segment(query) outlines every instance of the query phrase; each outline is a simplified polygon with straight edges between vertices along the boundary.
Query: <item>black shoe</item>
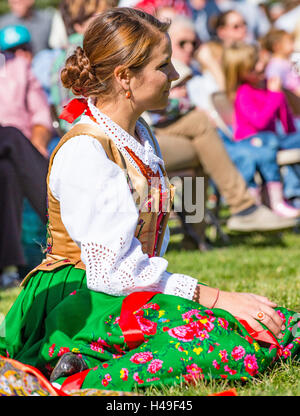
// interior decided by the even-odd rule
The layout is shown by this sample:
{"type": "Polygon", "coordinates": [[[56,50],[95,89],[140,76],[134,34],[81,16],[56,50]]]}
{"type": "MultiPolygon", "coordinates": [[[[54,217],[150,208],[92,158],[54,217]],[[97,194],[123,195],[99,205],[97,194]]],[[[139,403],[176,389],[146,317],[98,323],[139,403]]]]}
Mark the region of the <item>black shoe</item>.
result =
{"type": "Polygon", "coordinates": [[[88,368],[84,360],[78,356],[78,355],[71,352],[68,352],[63,355],[59,360],[53,370],[50,377],[50,382],[54,381],[60,377],[67,377],[74,374],[85,370],[88,369],[88,368]]]}

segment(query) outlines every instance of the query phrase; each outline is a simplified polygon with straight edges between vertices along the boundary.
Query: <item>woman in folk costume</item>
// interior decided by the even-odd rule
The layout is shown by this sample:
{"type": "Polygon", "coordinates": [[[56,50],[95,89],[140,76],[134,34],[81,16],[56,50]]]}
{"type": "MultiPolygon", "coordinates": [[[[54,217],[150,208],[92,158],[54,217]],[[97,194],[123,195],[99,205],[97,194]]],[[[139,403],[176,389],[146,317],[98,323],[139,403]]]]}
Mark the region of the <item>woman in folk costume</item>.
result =
{"type": "Polygon", "coordinates": [[[167,105],[170,85],[178,76],[172,64],[170,40],[167,34],[168,25],[141,11],[125,8],[116,8],[96,17],[87,30],[82,48],[78,48],[68,59],[62,73],[62,82],[75,93],[89,98],[71,102],[65,109],[62,116],[72,121],[82,114],[81,119],[62,139],[52,155],[48,177],[48,198],[49,220],[48,251],[45,261],[27,276],[23,283],[24,288],[6,317],[6,338],[0,339],[0,353],[39,368],[65,391],[75,387],[131,391],[137,386],[170,385],[200,378],[248,379],[263,371],[277,358],[299,354],[300,336],[296,337],[297,314],[277,305],[265,297],[251,294],[226,292],[203,284],[191,277],[167,271],[167,261],[162,258],[168,239],[166,226],[172,198],[172,192],[155,139],[140,115],[147,110],[156,110],[167,105]]]}

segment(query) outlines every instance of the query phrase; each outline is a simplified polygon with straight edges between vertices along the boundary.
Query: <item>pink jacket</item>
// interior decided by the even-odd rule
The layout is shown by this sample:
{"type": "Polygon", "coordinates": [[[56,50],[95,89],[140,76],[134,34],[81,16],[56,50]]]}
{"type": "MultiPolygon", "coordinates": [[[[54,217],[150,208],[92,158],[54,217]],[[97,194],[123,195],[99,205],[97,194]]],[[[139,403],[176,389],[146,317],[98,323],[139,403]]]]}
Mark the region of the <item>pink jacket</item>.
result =
{"type": "Polygon", "coordinates": [[[46,96],[41,86],[31,71],[31,64],[28,59],[22,56],[11,56],[6,56],[5,66],[0,67],[0,124],[4,126],[13,126],[19,129],[27,138],[31,139],[32,129],[34,125],[42,125],[51,130],[52,126],[50,111],[46,96]]]}
{"type": "Polygon", "coordinates": [[[275,92],[265,89],[254,88],[246,83],[238,88],[234,106],[234,119],[233,123],[234,135],[234,139],[238,141],[242,140],[261,131],[269,131],[276,132],[276,120],[280,120],[282,124],[284,131],[288,133],[296,131],[292,115],[283,92],[275,92]]]}

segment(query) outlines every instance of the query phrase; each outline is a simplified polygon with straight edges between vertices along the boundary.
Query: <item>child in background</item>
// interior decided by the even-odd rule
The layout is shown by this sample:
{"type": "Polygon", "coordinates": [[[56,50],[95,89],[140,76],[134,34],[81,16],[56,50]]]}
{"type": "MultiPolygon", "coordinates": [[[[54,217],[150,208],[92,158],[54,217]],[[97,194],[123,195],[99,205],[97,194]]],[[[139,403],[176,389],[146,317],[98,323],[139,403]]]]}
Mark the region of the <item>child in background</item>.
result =
{"type": "Polygon", "coordinates": [[[294,38],[292,34],[283,30],[273,29],[261,40],[262,47],[266,49],[271,54],[271,58],[266,68],[266,78],[269,79],[275,77],[279,77],[283,88],[289,90],[298,96],[300,96],[300,77],[294,68],[290,58],[292,53],[294,52],[294,38]]]}
{"type": "MultiPolygon", "coordinates": [[[[272,149],[276,152],[280,149],[287,149],[300,148],[300,135],[296,131],[293,118],[284,94],[281,90],[281,82],[279,77],[274,77],[265,82],[265,69],[267,62],[261,58],[258,48],[254,45],[236,44],[226,50],[224,56],[224,68],[226,83],[226,91],[228,96],[234,103],[234,120],[233,125],[234,141],[245,141],[251,146],[272,149]],[[276,129],[276,123],[279,119],[285,132],[285,136],[278,136],[276,129]]],[[[285,217],[299,217],[299,211],[285,201],[283,197],[283,187],[275,155],[273,161],[260,172],[267,188],[271,208],[277,213],[285,217]]]]}

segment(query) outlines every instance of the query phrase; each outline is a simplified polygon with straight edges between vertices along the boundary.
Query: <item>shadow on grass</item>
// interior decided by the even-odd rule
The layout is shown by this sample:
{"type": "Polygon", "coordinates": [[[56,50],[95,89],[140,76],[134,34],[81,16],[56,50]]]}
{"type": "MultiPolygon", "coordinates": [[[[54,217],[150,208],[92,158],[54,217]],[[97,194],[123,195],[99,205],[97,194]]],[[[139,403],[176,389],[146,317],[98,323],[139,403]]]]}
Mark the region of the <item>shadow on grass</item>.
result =
{"type": "MultiPolygon", "coordinates": [[[[229,242],[225,242],[220,238],[213,240],[208,238],[209,242],[213,249],[219,249],[239,247],[244,246],[250,248],[267,248],[271,247],[276,248],[284,248],[288,246],[284,239],[285,232],[272,231],[270,232],[258,232],[240,233],[228,232],[225,234],[229,237],[229,242]]],[[[169,242],[168,250],[179,251],[186,251],[182,244],[183,234],[179,235],[181,236],[177,235],[175,241],[171,239],[170,244],[169,242]]],[[[196,245],[195,248],[191,247],[191,250],[197,250],[196,245]]],[[[171,236],[175,235],[171,230],[171,236]]]]}

